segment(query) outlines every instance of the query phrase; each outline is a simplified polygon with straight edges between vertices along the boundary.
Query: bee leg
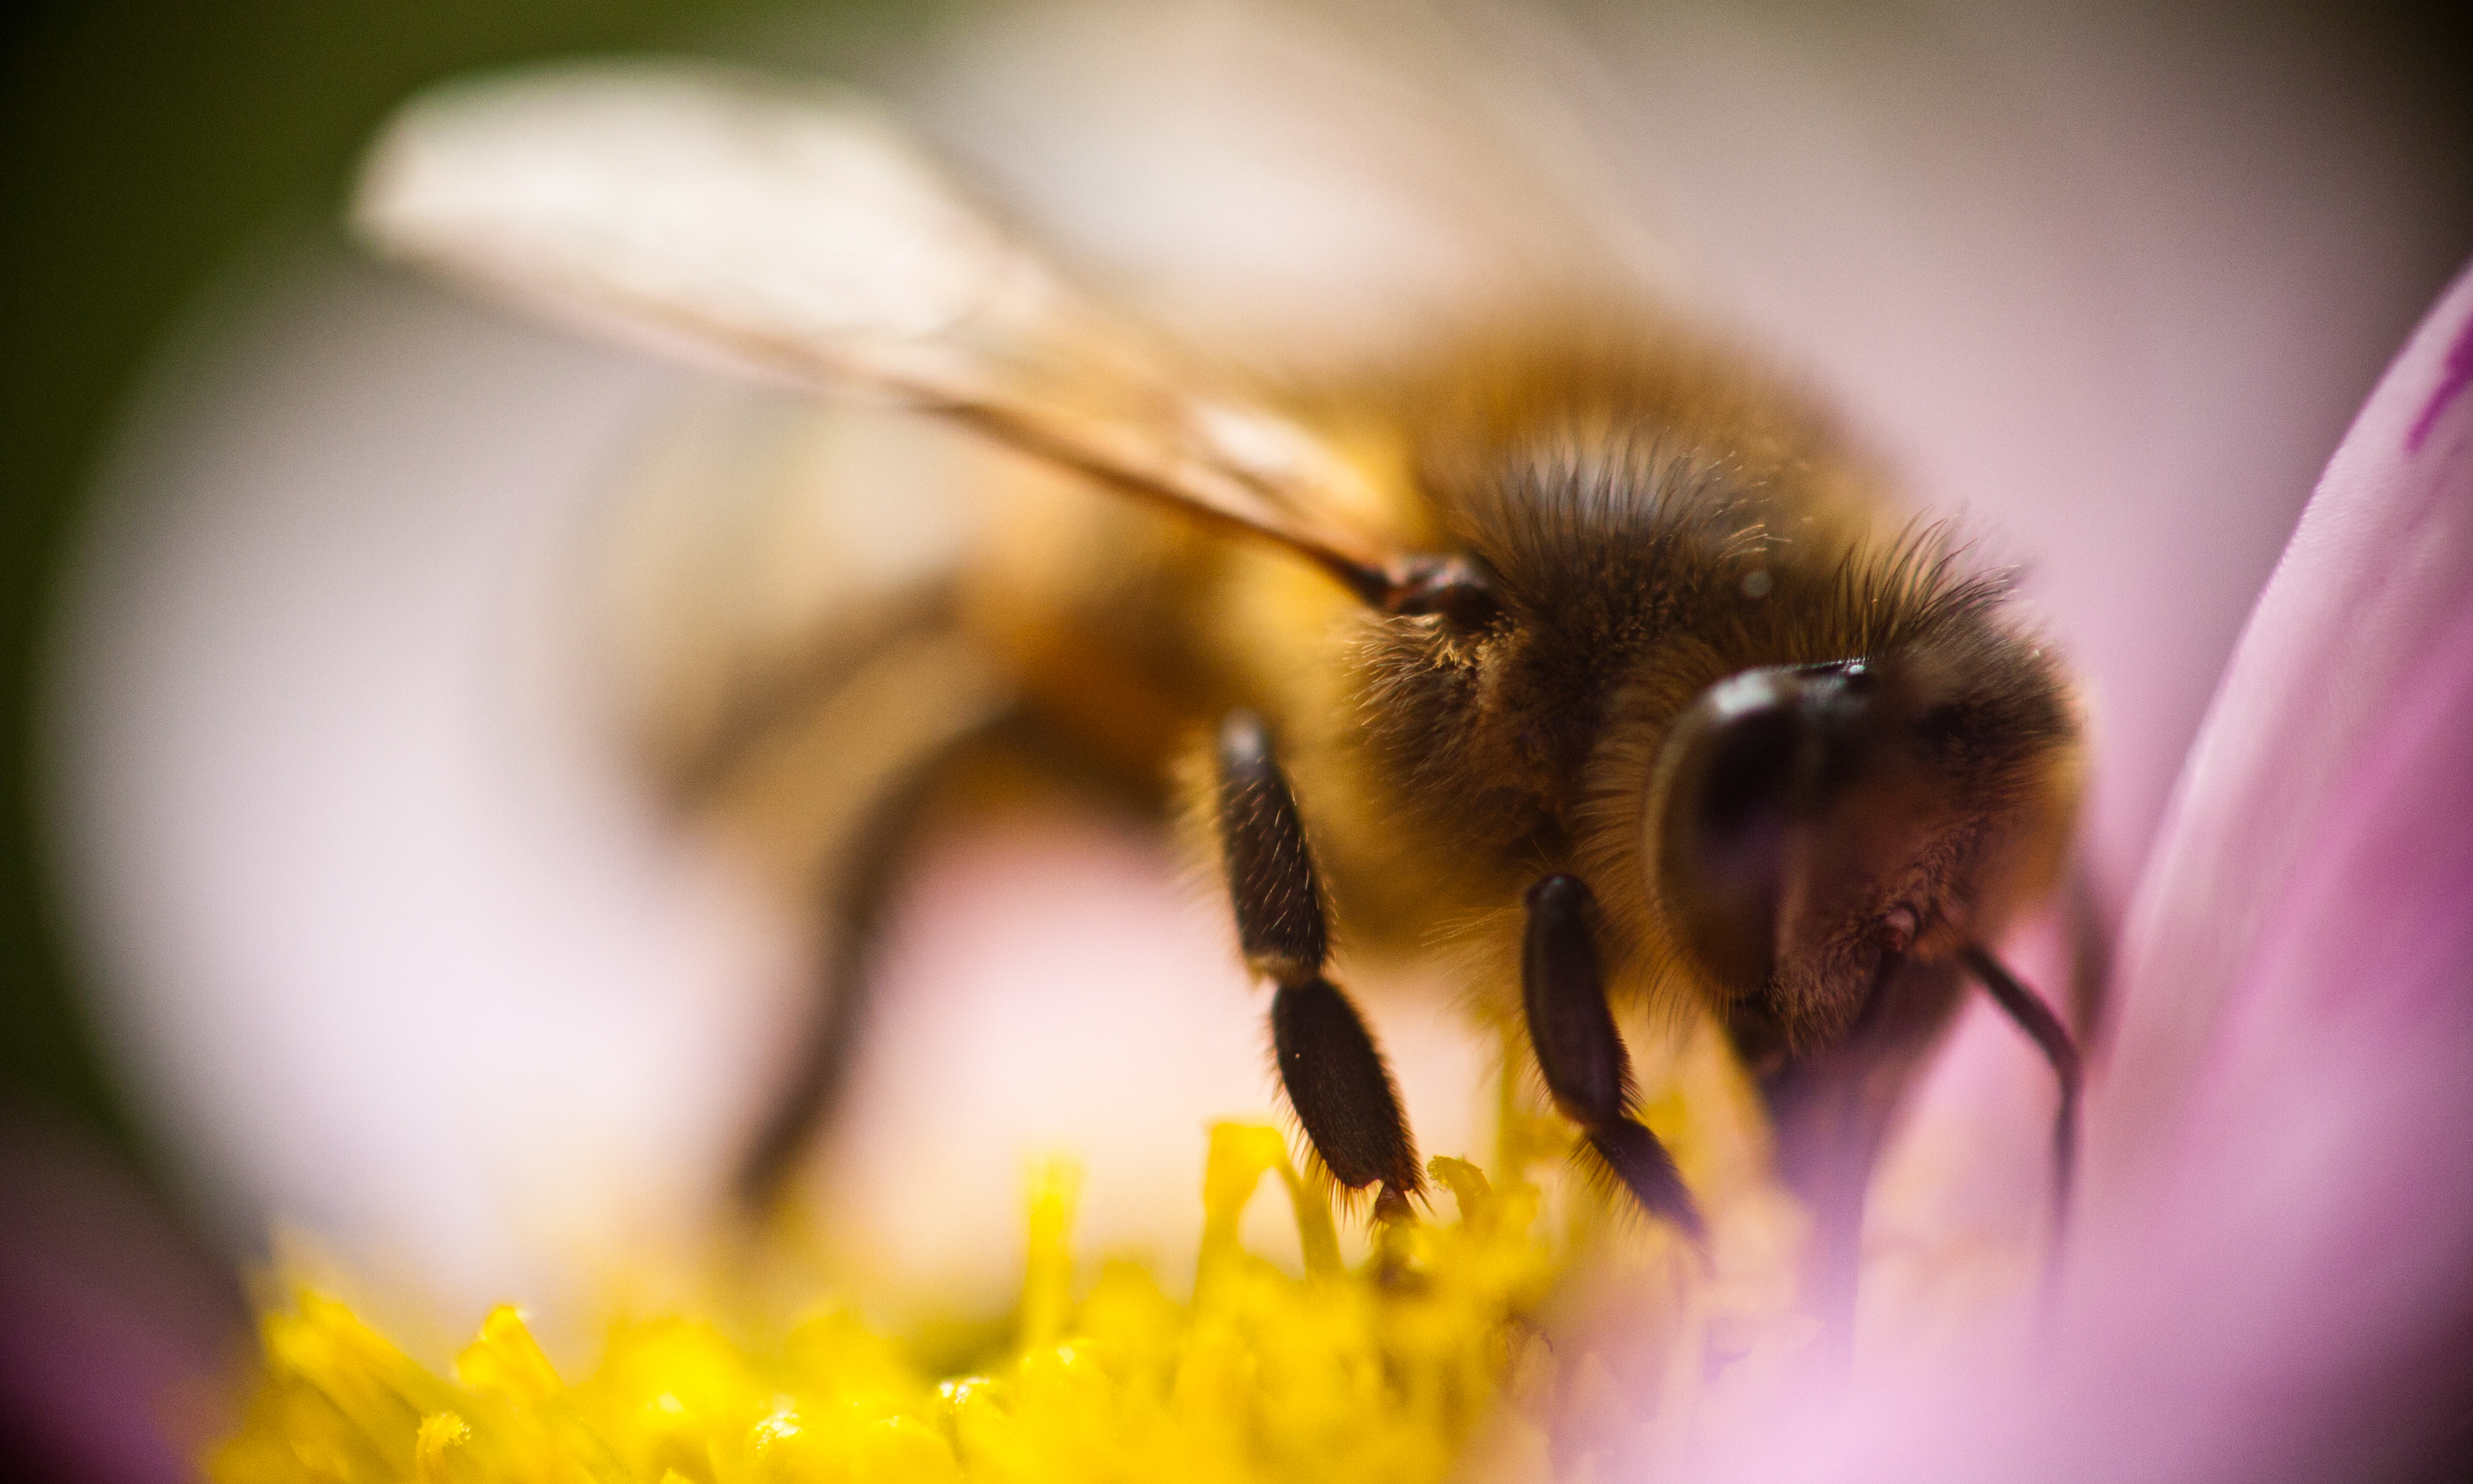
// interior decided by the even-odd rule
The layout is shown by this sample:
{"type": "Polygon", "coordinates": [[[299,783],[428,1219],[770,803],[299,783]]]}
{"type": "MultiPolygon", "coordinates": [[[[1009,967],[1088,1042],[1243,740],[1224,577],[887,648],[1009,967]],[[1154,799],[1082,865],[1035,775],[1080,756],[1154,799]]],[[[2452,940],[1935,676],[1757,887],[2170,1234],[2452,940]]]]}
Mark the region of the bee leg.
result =
{"type": "Polygon", "coordinates": [[[1315,1153],[1340,1185],[1356,1191],[1380,1183],[1376,1212],[1385,1218],[1406,1215],[1408,1199],[1422,1194],[1423,1181],[1412,1140],[1386,1064],[1354,1005],[1322,972],[1329,955],[1327,914],[1320,883],[1291,793],[1260,717],[1239,710],[1227,717],[1217,740],[1217,818],[1241,948],[1250,968],[1277,985],[1270,1019],[1282,1086],[1315,1153]]]}
{"type": "MultiPolygon", "coordinates": [[[[1023,722],[1012,694],[944,636],[933,635],[879,652],[849,689],[865,690],[872,675],[892,675],[903,695],[868,689],[877,730],[895,739],[880,757],[861,752],[838,781],[834,808],[801,831],[833,842],[823,856],[796,867],[804,890],[814,893],[828,934],[820,1013],[802,1036],[792,1065],[733,1171],[733,1196],[741,1214],[758,1218],[770,1212],[843,1096],[864,1033],[881,932],[922,821],[958,761],[1023,722]]],[[[784,793],[780,779],[756,769],[740,786],[759,800],[784,793]]],[[[812,767],[809,754],[793,752],[792,766],[812,767]]]]}
{"type": "Polygon", "coordinates": [[[1557,874],[1537,881],[1525,894],[1526,924],[1523,948],[1524,1003],[1531,1042],[1555,1107],[1580,1127],[1591,1149],[1650,1215],[1669,1220],[1705,1251],[1705,1225],[1669,1153],[1652,1132],[1631,1115],[1636,1095],[1625,1050],[1606,1000],[1594,937],[1595,898],[1577,877],[1557,874]]]}
{"type": "Polygon", "coordinates": [[[741,858],[793,898],[813,904],[823,939],[812,1017],[796,1029],[791,1064],[759,1106],[761,1120],[738,1149],[728,1194],[737,1215],[756,1227],[774,1210],[844,1091],[864,1030],[879,932],[924,816],[963,755],[1027,724],[1012,677],[957,627],[951,581],[937,576],[840,613],[821,641],[782,662],[727,674],[718,706],[693,731],[669,739],[660,785],[667,810],[697,830],[724,833],[746,850],[741,858]]]}
{"type": "Polygon", "coordinates": [[[2042,1000],[2023,985],[1981,945],[1969,943],[1961,955],[1966,967],[2008,1017],[2033,1041],[2051,1065],[2059,1083],[2060,1096],[2053,1132],[2054,1184],[2053,1224],[2056,1231],[2065,1223],[2074,1182],[2082,1067],[2080,1053],[2068,1029],[2042,1000]]]}
{"type": "Polygon", "coordinates": [[[774,1094],[762,1123],[745,1148],[734,1175],[733,1194],[742,1212],[758,1217],[773,1209],[821,1131],[828,1126],[846,1089],[867,1021],[877,945],[896,885],[902,879],[909,847],[940,772],[930,758],[876,803],[851,845],[849,871],[826,888],[824,907],[830,937],[822,977],[823,1010],[801,1040],[790,1074],[774,1094]]]}

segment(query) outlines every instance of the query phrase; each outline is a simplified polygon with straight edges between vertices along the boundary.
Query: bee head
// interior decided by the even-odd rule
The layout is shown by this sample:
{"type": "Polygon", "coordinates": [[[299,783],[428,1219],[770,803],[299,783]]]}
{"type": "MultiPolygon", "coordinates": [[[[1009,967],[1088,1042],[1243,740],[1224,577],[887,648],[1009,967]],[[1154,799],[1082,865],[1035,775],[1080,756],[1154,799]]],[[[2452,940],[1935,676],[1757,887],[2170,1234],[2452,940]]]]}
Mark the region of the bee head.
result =
{"type": "Polygon", "coordinates": [[[2020,866],[2018,845],[2047,817],[2069,724],[2048,672],[2012,640],[1974,653],[1914,649],[1876,658],[1748,669],[1702,691],[1669,730],[1656,764],[1643,827],[1652,890],[1680,947],[1735,1010],[1769,1023],[1789,1051],[1833,1043],[1849,1030],[1884,972],[1905,959],[1945,960],[1983,931],[2020,866]]]}

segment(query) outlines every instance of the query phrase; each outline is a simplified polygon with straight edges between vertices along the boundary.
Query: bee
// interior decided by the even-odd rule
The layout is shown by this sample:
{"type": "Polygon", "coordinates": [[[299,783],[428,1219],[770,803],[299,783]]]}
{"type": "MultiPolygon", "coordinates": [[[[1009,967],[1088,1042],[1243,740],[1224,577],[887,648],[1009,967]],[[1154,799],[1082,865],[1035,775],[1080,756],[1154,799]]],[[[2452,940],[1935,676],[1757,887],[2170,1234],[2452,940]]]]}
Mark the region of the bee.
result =
{"type": "MultiPolygon", "coordinates": [[[[1864,1184],[1898,1099],[1974,980],[2035,1041],[2061,1081],[2054,1178],[2068,1185],[2080,1064],[2070,1031],[1988,948],[2059,883],[2078,794],[2080,731],[2062,662],[2006,610],[2005,575],[1974,570],[1937,527],[1900,520],[1883,480],[1820,409],[1744,352],[1635,292],[1540,292],[1524,311],[1445,334],[1407,363],[1309,385],[1263,385],[1215,368],[1089,295],[871,110],[846,98],[690,68],[596,68],[455,86],[411,105],[374,151],[356,208],[360,231],[383,252],[574,323],[668,346],[777,382],[956,424],[1115,498],[1027,498],[996,513],[987,557],[848,643],[805,684],[831,702],[729,706],[677,753],[682,790],[706,797],[766,766],[763,740],[792,713],[840,717],[838,804],[801,829],[853,838],[862,860],[892,859],[941,763],[1003,731],[1138,780],[1212,840],[1246,965],[1267,983],[1278,1079],[1314,1158],[1387,1220],[1424,1194],[1416,1145],[1376,1036],[1333,971],[1334,922],[1359,945],[1446,958],[1479,1010],[1520,1027],[1547,1091],[1594,1161],[1648,1216],[1704,1242],[1701,1209],[1640,1110],[1615,1006],[1642,1004],[1716,1024],[1759,1086],[1786,1179],[1818,1217],[1823,1290],[1848,1305],[1864,1184]]],[[[860,870],[838,889],[827,1011],[739,1185],[759,1205],[778,1188],[847,1070],[887,872],[860,870]]]]}

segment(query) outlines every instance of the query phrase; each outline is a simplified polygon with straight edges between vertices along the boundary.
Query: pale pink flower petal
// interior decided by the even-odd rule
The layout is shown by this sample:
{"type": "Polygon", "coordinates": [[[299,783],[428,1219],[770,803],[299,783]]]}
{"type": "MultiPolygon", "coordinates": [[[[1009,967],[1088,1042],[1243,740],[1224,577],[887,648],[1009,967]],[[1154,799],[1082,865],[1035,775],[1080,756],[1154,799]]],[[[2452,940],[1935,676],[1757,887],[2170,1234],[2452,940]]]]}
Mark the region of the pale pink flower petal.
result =
{"type": "Polygon", "coordinates": [[[2461,1448],[2473,1387],[2473,400],[2461,396],[2473,329],[2473,273],[2460,276],[2387,374],[2334,458],[2236,653],[2138,897],[2124,956],[2119,1052],[2097,1107],[2095,1169],[2071,1293],[2064,1366],[2037,1430],[2055,1474],[2234,1479],[2389,1477],[2450,1437],[2461,1448]]]}
{"type": "Polygon", "coordinates": [[[2451,658],[2445,644],[2473,599],[2473,400],[2462,396],[2473,284],[2461,276],[2389,371],[2338,451],[2258,606],[2193,753],[2136,901],[2123,962],[2124,1011],[2100,1140],[2134,1159],[2150,1131],[2199,1080],[2199,1067],[2214,1052],[2227,995],[2247,983],[2273,919],[2362,782],[2364,771],[2451,658]]]}

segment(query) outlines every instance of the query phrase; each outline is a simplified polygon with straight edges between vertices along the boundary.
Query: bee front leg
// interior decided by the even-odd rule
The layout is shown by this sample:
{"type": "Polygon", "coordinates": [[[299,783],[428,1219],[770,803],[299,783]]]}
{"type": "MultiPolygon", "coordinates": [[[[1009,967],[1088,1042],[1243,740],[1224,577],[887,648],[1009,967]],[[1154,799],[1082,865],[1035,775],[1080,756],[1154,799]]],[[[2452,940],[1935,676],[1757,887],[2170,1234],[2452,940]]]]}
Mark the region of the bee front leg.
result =
{"type": "Polygon", "coordinates": [[[1277,1064],[1286,1096],[1317,1156],[1341,1185],[1356,1191],[1380,1183],[1376,1212],[1387,1218],[1406,1214],[1408,1198],[1422,1194],[1422,1174],[1389,1068],[1353,1004],[1322,972],[1329,956],[1327,908],[1293,798],[1261,717],[1242,710],[1229,715],[1219,734],[1217,809],[1224,857],[1242,951],[1250,968],[1277,985],[1271,1018],[1277,1064]]]}
{"type": "Polygon", "coordinates": [[[1523,948],[1524,1002],[1530,1039],[1555,1107],[1580,1127],[1591,1149],[1646,1211],[1674,1223],[1699,1247],[1706,1247],[1705,1224],[1670,1156],[1653,1133],[1632,1116],[1635,1095],[1627,1057],[1605,996],[1594,936],[1595,898],[1587,886],[1575,876],[1552,875],[1537,882],[1525,896],[1527,918],[1523,948]]]}

